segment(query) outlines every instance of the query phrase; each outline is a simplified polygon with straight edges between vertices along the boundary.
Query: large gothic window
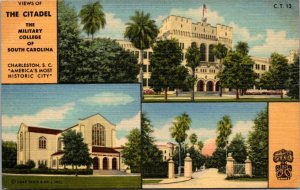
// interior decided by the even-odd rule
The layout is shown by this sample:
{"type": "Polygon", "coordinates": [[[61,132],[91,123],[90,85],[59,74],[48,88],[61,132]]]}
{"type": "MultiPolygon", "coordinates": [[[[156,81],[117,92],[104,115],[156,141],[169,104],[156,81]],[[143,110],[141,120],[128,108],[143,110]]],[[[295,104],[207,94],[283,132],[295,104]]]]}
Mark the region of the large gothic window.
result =
{"type": "Polygon", "coordinates": [[[23,132],[21,132],[20,135],[20,145],[19,148],[20,146],[20,151],[24,150],[23,149],[23,132]]]}
{"type": "Polygon", "coordinates": [[[205,44],[202,43],[200,46],[200,61],[206,61],[206,48],[205,44]]]}
{"type": "Polygon", "coordinates": [[[46,149],[46,138],[43,136],[39,138],[39,148],[42,149],[46,149]]]}
{"type": "Polygon", "coordinates": [[[101,124],[97,123],[98,124],[93,125],[92,130],[92,145],[97,146],[105,146],[105,130],[103,126],[101,124]]]}
{"type": "Polygon", "coordinates": [[[209,45],[209,62],[214,62],[215,61],[214,58],[214,51],[213,53],[214,46],[213,45],[209,45]]]}

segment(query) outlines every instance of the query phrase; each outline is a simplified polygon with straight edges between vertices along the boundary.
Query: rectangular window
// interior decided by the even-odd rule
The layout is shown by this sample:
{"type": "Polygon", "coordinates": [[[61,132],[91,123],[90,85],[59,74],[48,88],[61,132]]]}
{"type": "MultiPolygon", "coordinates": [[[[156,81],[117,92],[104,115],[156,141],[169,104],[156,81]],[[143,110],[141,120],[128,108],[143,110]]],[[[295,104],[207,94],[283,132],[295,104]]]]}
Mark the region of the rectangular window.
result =
{"type": "Polygon", "coordinates": [[[143,72],[147,72],[147,65],[143,65],[143,72]]]}
{"type": "Polygon", "coordinates": [[[147,51],[144,51],[144,59],[147,59],[147,51]]]}
{"type": "Polygon", "coordinates": [[[152,72],[152,68],[149,64],[148,67],[148,72],[152,72]]]}
{"type": "Polygon", "coordinates": [[[153,52],[149,52],[149,59],[151,59],[153,52]]]}

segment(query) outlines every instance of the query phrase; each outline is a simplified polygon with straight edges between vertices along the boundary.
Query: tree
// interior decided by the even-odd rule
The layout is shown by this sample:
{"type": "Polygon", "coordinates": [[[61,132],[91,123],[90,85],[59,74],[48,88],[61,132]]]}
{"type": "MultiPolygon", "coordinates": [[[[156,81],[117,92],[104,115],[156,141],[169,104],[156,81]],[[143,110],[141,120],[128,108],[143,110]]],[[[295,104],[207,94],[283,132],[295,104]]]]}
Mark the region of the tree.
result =
{"type": "Polygon", "coordinates": [[[139,81],[142,85],[143,88],[143,66],[144,54],[144,50],[150,48],[155,41],[159,31],[155,23],[155,21],[150,19],[150,15],[149,13],[145,14],[144,13],[143,11],[139,12],[140,11],[136,11],[134,15],[130,17],[131,22],[126,23],[126,27],[124,35],[124,37],[129,39],[134,46],[135,47],[140,50],[140,66],[139,81]]]}
{"type": "Polygon", "coordinates": [[[75,174],[77,177],[77,171],[78,171],[77,167],[84,166],[85,166],[89,167],[92,163],[92,159],[90,156],[89,152],[88,145],[84,143],[84,142],[81,131],[77,133],[75,130],[68,130],[62,134],[63,139],[64,147],[63,149],[64,153],[61,160],[63,165],[70,165],[75,166],[75,170],[76,170],[75,174]]]}
{"type": "Polygon", "coordinates": [[[145,113],[142,113],[141,122],[141,137],[142,145],[141,143],[142,151],[141,157],[142,165],[142,174],[145,175],[152,169],[158,167],[162,164],[163,160],[163,156],[162,151],[159,150],[154,144],[155,140],[152,134],[154,133],[153,127],[151,124],[151,122],[147,117],[145,113]]]}
{"type": "Polygon", "coordinates": [[[81,10],[79,14],[79,15],[81,19],[81,24],[83,24],[83,31],[84,31],[88,34],[88,38],[90,34],[91,35],[93,40],[94,35],[100,28],[104,28],[106,23],[105,15],[102,9],[102,6],[99,1],[96,2],[84,5],[81,10]]]}
{"type": "Polygon", "coordinates": [[[132,129],[127,137],[127,142],[125,145],[123,152],[124,163],[129,166],[130,166],[131,170],[134,172],[140,173],[141,169],[141,133],[139,129],[135,128],[136,129],[132,129]]]}
{"type": "Polygon", "coordinates": [[[79,48],[80,44],[82,40],[79,38],[80,30],[79,30],[77,14],[74,8],[73,8],[68,5],[63,1],[58,1],[58,52],[59,74],[59,82],[73,82],[72,80],[75,76],[74,72],[77,68],[79,48]]]}
{"type": "Polygon", "coordinates": [[[204,143],[202,141],[198,141],[197,146],[198,144],[198,148],[200,152],[201,154],[202,152],[202,150],[204,146],[204,143]]]}
{"type": "Polygon", "coordinates": [[[197,138],[197,135],[194,133],[192,133],[189,138],[190,141],[194,148],[195,143],[196,144],[198,136],[197,138]]]}
{"type": "MultiPolygon", "coordinates": [[[[171,124],[173,124],[170,129],[171,134],[172,138],[174,138],[177,143],[178,143],[179,147],[179,152],[181,152],[181,148],[183,141],[184,143],[187,137],[186,131],[189,130],[190,126],[192,121],[188,114],[184,113],[183,113],[180,115],[175,117],[175,121],[171,124]]],[[[179,168],[181,165],[181,158],[179,153],[179,168]]],[[[180,169],[179,170],[180,172],[180,169]]]]}
{"type": "Polygon", "coordinates": [[[118,43],[113,40],[107,39],[96,39],[92,41],[83,41],[78,48],[78,50],[80,53],[77,57],[77,63],[73,62],[73,74],[63,77],[69,82],[80,82],[78,83],[87,82],[135,82],[138,71],[137,59],[133,54],[128,51],[123,49],[118,43]]]}
{"type": "Polygon", "coordinates": [[[242,55],[245,56],[247,56],[249,52],[249,47],[247,42],[245,42],[239,41],[235,47],[236,51],[242,55]]]}
{"type": "Polygon", "coordinates": [[[258,113],[254,121],[254,125],[249,133],[248,138],[249,150],[249,154],[250,160],[251,160],[254,167],[258,167],[260,168],[262,173],[255,175],[262,175],[263,173],[267,174],[268,168],[268,113],[267,109],[264,109],[264,110],[258,113]]]}
{"type": "Polygon", "coordinates": [[[34,168],[36,165],[34,161],[32,160],[28,160],[26,163],[26,164],[30,170],[31,169],[34,168]]]}
{"type": "Polygon", "coordinates": [[[195,97],[194,91],[194,87],[196,79],[195,72],[196,68],[200,65],[200,50],[197,46],[196,43],[192,43],[190,47],[187,50],[186,55],[186,59],[187,63],[186,66],[191,68],[192,74],[192,78],[193,76],[194,80],[190,80],[194,82],[190,84],[192,89],[192,93],[191,100],[194,101],[194,95],[195,97]]]}
{"type": "Polygon", "coordinates": [[[294,58],[294,63],[289,66],[289,73],[288,90],[288,96],[289,96],[293,99],[299,99],[299,54],[296,54],[294,58]]]}
{"type": "Polygon", "coordinates": [[[157,41],[156,45],[153,48],[153,53],[151,58],[150,63],[152,67],[151,80],[151,85],[155,88],[163,88],[165,96],[165,100],[167,100],[167,92],[169,87],[176,87],[178,81],[183,79],[187,77],[188,73],[187,69],[181,65],[182,57],[182,51],[179,45],[177,40],[171,39],[173,40],[167,40],[157,41]],[[183,73],[177,71],[179,70],[183,70],[183,73]],[[177,74],[180,73],[180,76],[177,74]]]}
{"type": "Polygon", "coordinates": [[[281,99],[283,98],[283,90],[286,89],[287,85],[288,77],[289,79],[288,61],[285,56],[282,55],[277,53],[272,53],[271,58],[271,69],[261,78],[260,82],[260,86],[263,88],[270,90],[279,90],[281,99]]]}
{"type": "Polygon", "coordinates": [[[226,151],[222,148],[217,147],[215,151],[213,153],[210,159],[210,164],[209,162],[210,167],[214,168],[218,168],[218,171],[221,172],[225,172],[226,161],[225,157],[226,159],[226,151]]]}
{"type": "Polygon", "coordinates": [[[245,90],[252,87],[254,85],[256,76],[253,70],[253,65],[254,63],[248,55],[244,55],[240,53],[238,52],[240,51],[233,51],[228,53],[228,54],[224,60],[224,64],[225,68],[224,69],[218,76],[220,79],[221,83],[223,87],[232,88],[236,90],[236,99],[239,99],[239,90],[245,90]]]}
{"type": "Polygon", "coordinates": [[[230,116],[226,115],[224,116],[223,116],[221,120],[217,122],[217,131],[218,135],[216,140],[217,146],[217,147],[225,149],[228,143],[228,138],[231,133],[232,128],[232,124],[231,121],[230,116]]]}
{"type": "MultiPolygon", "coordinates": [[[[222,62],[225,57],[226,57],[228,50],[224,44],[219,43],[215,46],[214,47],[213,52],[217,59],[219,59],[219,70],[218,74],[220,74],[223,70],[223,62],[222,62]]],[[[220,81],[219,84],[220,88],[219,92],[220,98],[222,95],[222,89],[220,81]]]]}
{"type": "Polygon", "coordinates": [[[241,133],[237,133],[233,138],[228,147],[228,152],[231,152],[232,154],[232,156],[236,162],[240,163],[244,163],[244,160],[245,162],[247,156],[247,152],[245,143],[245,139],[242,135],[241,133]]]}
{"type": "Polygon", "coordinates": [[[14,168],[17,164],[17,146],[16,142],[10,141],[3,141],[2,139],[2,168],[14,168]]]}

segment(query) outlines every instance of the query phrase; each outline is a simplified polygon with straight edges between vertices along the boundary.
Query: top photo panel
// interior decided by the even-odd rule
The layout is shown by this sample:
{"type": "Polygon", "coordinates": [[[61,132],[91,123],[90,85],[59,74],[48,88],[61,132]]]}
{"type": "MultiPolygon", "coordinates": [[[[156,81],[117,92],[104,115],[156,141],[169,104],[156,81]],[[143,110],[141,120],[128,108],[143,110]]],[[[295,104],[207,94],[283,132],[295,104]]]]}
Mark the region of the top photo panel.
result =
{"type": "MultiPolygon", "coordinates": [[[[57,17],[57,52],[52,52],[57,54],[57,68],[52,70],[58,83],[140,83],[143,87],[141,93],[144,102],[175,102],[264,101],[299,101],[299,0],[268,0],[264,1],[256,0],[250,2],[237,0],[220,1],[216,0],[205,1],[201,0],[150,0],[141,1],[135,0],[44,0],[55,2],[57,7],[57,14],[52,10],[48,12],[42,12],[45,18],[57,17]]],[[[18,31],[25,33],[35,32],[37,36],[51,26],[37,23],[24,23],[25,31],[18,31]]],[[[6,12],[4,21],[16,16],[16,12],[6,12]]],[[[37,48],[42,56],[49,48],[37,48]]],[[[13,69],[21,65],[8,64],[8,68],[13,69]]],[[[56,40],[49,38],[49,44],[56,40]]],[[[10,77],[16,77],[17,70],[10,77]]],[[[12,47],[10,51],[18,51],[12,47]]],[[[29,38],[24,33],[23,38],[29,38]]]]}

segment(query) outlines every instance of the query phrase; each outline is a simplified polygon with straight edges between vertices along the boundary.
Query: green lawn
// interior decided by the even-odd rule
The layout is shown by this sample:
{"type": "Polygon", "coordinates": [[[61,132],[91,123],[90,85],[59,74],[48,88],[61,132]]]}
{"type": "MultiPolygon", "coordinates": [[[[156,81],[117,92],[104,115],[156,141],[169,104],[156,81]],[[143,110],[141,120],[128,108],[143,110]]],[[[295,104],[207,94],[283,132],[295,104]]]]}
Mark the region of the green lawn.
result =
{"type": "MultiPolygon", "coordinates": [[[[297,102],[300,100],[298,100],[287,98],[282,99],[278,98],[242,98],[238,100],[234,99],[196,99],[195,102],[297,102]]],[[[152,103],[169,102],[179,102],[177,103],[184,102],[191,102],[191,100],[189,99],[173,99],[171,98],[166,101],[163,99],[143,99],[143,103],[152,103]]]]}
{"type": "Polygon", "coordinates": [[[83,189],[116,188],[120,188],[141,189],[141,176],[96,176],[98,177],[90,176],[77,176],[79,177],[73,176],[25,176],[27,175],[20,176],[6,175],[2,175],[2,189],[6,188],[10,190],[11,189],[83,189]]]}
{"type": "Polygon", "coordinates": [[[161,181],[163,180],[143,180],[143,184],[155,184],[160,182],[161,181]]]}

